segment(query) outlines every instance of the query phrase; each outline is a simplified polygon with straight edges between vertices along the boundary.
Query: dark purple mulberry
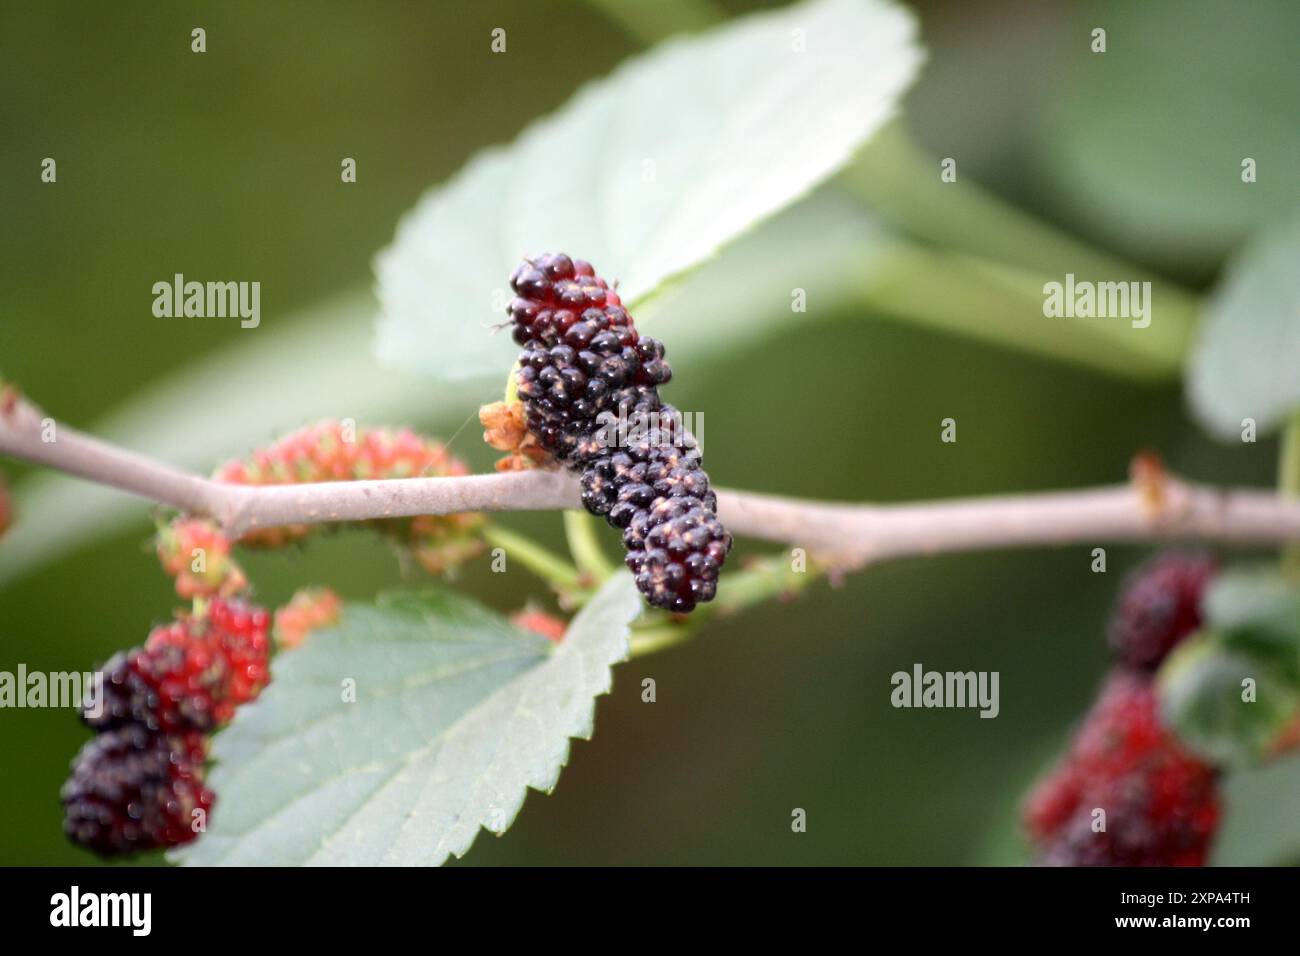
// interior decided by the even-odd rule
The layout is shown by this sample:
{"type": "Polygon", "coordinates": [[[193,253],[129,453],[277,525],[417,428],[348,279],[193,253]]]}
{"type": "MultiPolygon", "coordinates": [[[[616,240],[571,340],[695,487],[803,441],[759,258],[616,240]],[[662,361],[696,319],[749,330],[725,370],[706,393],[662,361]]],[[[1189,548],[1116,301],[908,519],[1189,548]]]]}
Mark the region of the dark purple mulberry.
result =
{"type": "Polygon", "coordinates": [[[192,634],[187,622],[180,621],[154,629],[145,647],[117,653],[101,670],[103,677],[103,699],[97,713],[83,712],[83,721],[92,728],[103,731],[134,723],[148,730],[168,734],[213,730],[232,708],[227,702],[231,677],[228,661],[201,634],[192,634]]]}
{"type": "Polygon", "coordinates": [[[716,516],[717,500],[702,466],[698,444],[682,424],[680,412],[659,400],[658,387],[672,379],[662,342],[639,335],[619,298],[587,263],[559,254],[542,256],[519,267],[510,280],[517,296],[509,308],[515,340],[524,346],[516,376],[517,392],[524,405],[526,425],[544,449],[582,475],[582,500],[587,510],[623,531],[627,563],[650,605],[684,613],[715,596],[719,572],[732,542],[716,516]]]}
{"type": "Polygon", "coordinates": [[[215,798],[203,784],[204,741],[200,734],[166,736],[134,724],[98,734],[82,748],[73,764],[72,774],[62,789],[65,833],[75,842],[102,855],[116,855],[173,846],[190,841],[197,835],[195,809],[207,814],[215,798]]]}
{"type": "Polygon", "coordinates": [[[1111,618],[1108,635],[1110,645],[1122,662],[1133,667],[1154,670],[1177,643],[1201,627],[1200,605],[1204,591],[1218,568],[1212,556],[1197,552],[1166,551],[1153,557],[1130,575],[1123,586],[1119,600],[1111,618]]]}

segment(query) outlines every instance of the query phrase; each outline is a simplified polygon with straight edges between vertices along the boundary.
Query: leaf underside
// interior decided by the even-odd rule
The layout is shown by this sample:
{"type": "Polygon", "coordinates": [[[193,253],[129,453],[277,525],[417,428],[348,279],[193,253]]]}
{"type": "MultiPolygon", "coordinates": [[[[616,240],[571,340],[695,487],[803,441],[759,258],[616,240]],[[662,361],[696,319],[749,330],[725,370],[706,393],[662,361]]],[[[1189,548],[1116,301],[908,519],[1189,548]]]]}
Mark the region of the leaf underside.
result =
{"type": "Polygon", "coordinates": [[[1192,412],[1203,427],[1223,439],[1239,441],[1244,419],[1254,419],[1261,435],[1273,431],[1300,407],[1300,372],[1296,369],[1300,350],[1300,269],[1300,218],[1286,225],[1265,232],[1252,241],[1230,268],[1209,303],[1188,372],[1187,395],[1192,412]]]}
{"type": "Polygon", "coordinates": [[[503,375],[517,351],[506,335],[491,335],[509,302],[508,275],[524,256],[559,250],[591,260],[633,305],[668,279],[695,267],[733,239],[805,194],[840,168],[890,116],[921,62],[912,15],[883,0],[815,0],[778,11],[742,18],[702,35],[669,41],[580,91],[560,112],[529,127],[513,145],[482,153],[449,183],[430,192],[401,223],[395,242],[376,259],[379,299],[378,352],[382,361],[439,379],[503,375]]]}
{"type": "Polygon", "coordinates": [[[590,738],[596,697],[611,689],[611,666],[626,657],[628,625],[641,606],[629,575],[619,574],[577,615],[559,646],[513,627],[493,612],[449,592],[386,596],[373,606],[349,606],[339,626],[312,635],[305,646],[277,657],[269,689],[216,738],[211,783],[219,798],[207,834],[171,854],[173,860],[192,865],[437,865],[468,850],[481,826],[500,835],[514,822],[529,787],[549,793],[568,759],[570,737],[590,738]],[[344,700],[348,687],[355,688],[355,703],[344,700]]]}

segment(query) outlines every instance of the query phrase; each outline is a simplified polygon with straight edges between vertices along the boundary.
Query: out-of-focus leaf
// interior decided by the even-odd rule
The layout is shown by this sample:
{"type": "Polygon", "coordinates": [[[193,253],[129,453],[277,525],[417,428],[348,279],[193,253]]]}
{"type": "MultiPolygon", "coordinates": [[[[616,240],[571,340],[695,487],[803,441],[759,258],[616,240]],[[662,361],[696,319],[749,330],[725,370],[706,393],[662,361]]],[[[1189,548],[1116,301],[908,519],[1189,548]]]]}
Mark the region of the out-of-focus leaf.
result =
{"type": "Polygon", "coordinates": [[[1300,72],[1293,66],[1300,43],[1300,6],[1286,1],[1228,4],[1212,0],[1168,0],[1134,3],[1125,1],[1088,4],[1086,16],[1072,18],[1075,54],[1060,65],[1066,87],[1055,108],[1048,110],[1039,140],[1063,215],[1115,248],[1176,272],[1206,272],[1249,235],[1295,210],[1300,195],[1295,170],[1300,151],[1300,72]],[[1106,29],[1106,52],[1091,52],[1091,30],[1106,29]],[[1257,181],[1242,182],[1242,162],[1249,157],[1257,163],[1257,181]]]}
{"type": "Polygon", "coordinates": [[[1202,607],[1205,616],[1214,628],[1227,633],[1238,631],[1275,635],[1274,640],[1284,652],[1300,653],[1300,589],[1295,582],[1271,565],[1255,568],[1231,568],[1220,573],[1211,584],[1203,600],[1202,607]]]}
{"type": "Polygon", "coordinates": [[[348,606],[338,627],[313,634],[304,646],[277,658],[269,689],[216,738],[211,783],[221,797],[207,832],[172,858],[192,865],[437,865],[468,850],[481,826],[502,834],[516,818],[529,787],[550,793],[568,759],[570,737],[591,737],[596,697],[610,691],[612,665],[627,657],[629,624],[642,605],[629,575],[619,573],[575,617],[559,646],[517,629],[491,611],[449,592],[393,596],[374,606],[348,606]]]}
{"type": "Polygon", "coordinates": [[[1250,866],[1293,865],[1300,862],[1300,758],[1292,756],[1262,767],[1243,769],[1227,776],[1224,789],[1224,818],[1212,849],[1211,864],[1221,866],[1250,866]]]}
{"type": "Polygon", "coordinates": [[[1192,353],[1187,384],[1188,401],[1198,421],[1211,433],[1228,440],[1239,440],[1243,419],[1253,418],[1262,434],[1276,428],[1300,407],[1300,264],[1300,218],[1258,236],[1231,267],[1210,301],[1198,341],[1192,353]]]}
{"type": "Polygon", "coordinates": [[[1215,866],[1279,866],[1300,864],[1300,757],[1291,756],[1262,767],[1252,767],[1229,774],[1223,787],[1223,822],[1216,837],[1209,863],[1215,866]]]}
{"type": "Polygon", "coordinates": [[[716,257],[680,279],[662,286],[637,312],[637,325],[666,342],[675,368],[704,363],[718,350],[733,349],[738,341],[754,340],[781,327],[812,325],[852,304],[870,310],[873,286],[885,277],[902,245],[885,233],[866,211],[828,190],[822,190],[743,236],[716,257]]]}
{"type": "Polygon", "coordinates": [[[737,20],[702,35],[668,41],[581,91],[559,113],[528,128],[513,145],[475,158],[454,180],[428,194],[401,224],[395,243],[376,260],[381,309],[378,349],[383,361],[443,380],[503,375],[517,352],[506,334],[491,335],[509,300],[507,278],[522,256],[557,249],[592,260],[606,277],[618,278],[624,299],[635,304],[665,281],[698,265],[724,245],[803,195],[838,169],[891,114],[921,62],[912,16],[886,0],[817,0],[737,20]]]}
{"type": "Polygon", "coordinates": [[[1300,711],[1300,686],[1294,659],[1269,648],[1230,643],[1226,635],[1208,631],[1181,644],[1163,665],[1158,676],[1162,714],[1184,743],[1212,763],[1223,766],[1248,766],[1268,752],[1279,734],[1300,711]],[[1246,681],[1253,682],[1249,696],[1246,681]]]}

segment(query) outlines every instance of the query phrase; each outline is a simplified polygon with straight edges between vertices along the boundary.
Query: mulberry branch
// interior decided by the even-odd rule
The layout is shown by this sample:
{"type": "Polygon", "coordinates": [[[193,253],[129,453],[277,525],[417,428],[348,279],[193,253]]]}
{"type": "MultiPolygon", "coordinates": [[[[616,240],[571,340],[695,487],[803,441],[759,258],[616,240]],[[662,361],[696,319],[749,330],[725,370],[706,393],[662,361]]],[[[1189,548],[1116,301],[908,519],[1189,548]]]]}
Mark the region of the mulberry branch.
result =
{"type": "MultiPolygon", "coordinates": [[[[1164,476],[1156,495],[1147,487],[1128,483],[1098,488],[885,505],[834,503],[718,489],[718,514],[736,536],[791,544],[832,563],[853,567],[911,556],[1018,547],[1194,539],[1244,546],[1300,540],[1300,503],[1266,490],[1216,488],[1164,476]]],[[[574,509],[580,506],[579,481],[569,473],[546,469],[455,477],[394,479],[277,486],[238,485],[207,479],[101,441],[45,417],[10,388],[0,399],[0,452],[217,521],[232,539],[264,527],[483,511],[500,512],[574,509]]]]}

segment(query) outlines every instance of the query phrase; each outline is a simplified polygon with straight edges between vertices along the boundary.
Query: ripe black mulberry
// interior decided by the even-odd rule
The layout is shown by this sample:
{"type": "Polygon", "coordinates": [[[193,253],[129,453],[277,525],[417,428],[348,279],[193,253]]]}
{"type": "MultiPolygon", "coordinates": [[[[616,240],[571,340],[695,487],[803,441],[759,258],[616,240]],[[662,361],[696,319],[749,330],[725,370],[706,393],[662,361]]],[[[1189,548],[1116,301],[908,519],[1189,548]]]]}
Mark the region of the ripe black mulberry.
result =
{"type": "Polygon", "coordinates": [[[528,428],[541,446],[581,476],[583,506],[623,532],[627,564],[651,606],[684,613],[715,596],[719,573],[731,546],[731,537],[716,517],[717,500],[702,466],[698,445],[675,408],[662,402],[658,390],[672,375],[662,342],[640,335],[617,293],[585,262],[559,254],[541,256],[518,267],[510,280],[516,295],[509,308],[515,342],[523,346],[515,381],[528,428]]]}
{"type": "Polygon", "coordinates": [[[98,734],[84,746],[73,763],[72,774],[60,792],[64,808],[64,830],[72,841],[103,855],[117,855],[174,846],[190,841],[198,834],[196,809],[206,815],[215,799],[203,783],[204,739],[199,733],[171,736],[154,732],[135,723],[98,734]]]}

